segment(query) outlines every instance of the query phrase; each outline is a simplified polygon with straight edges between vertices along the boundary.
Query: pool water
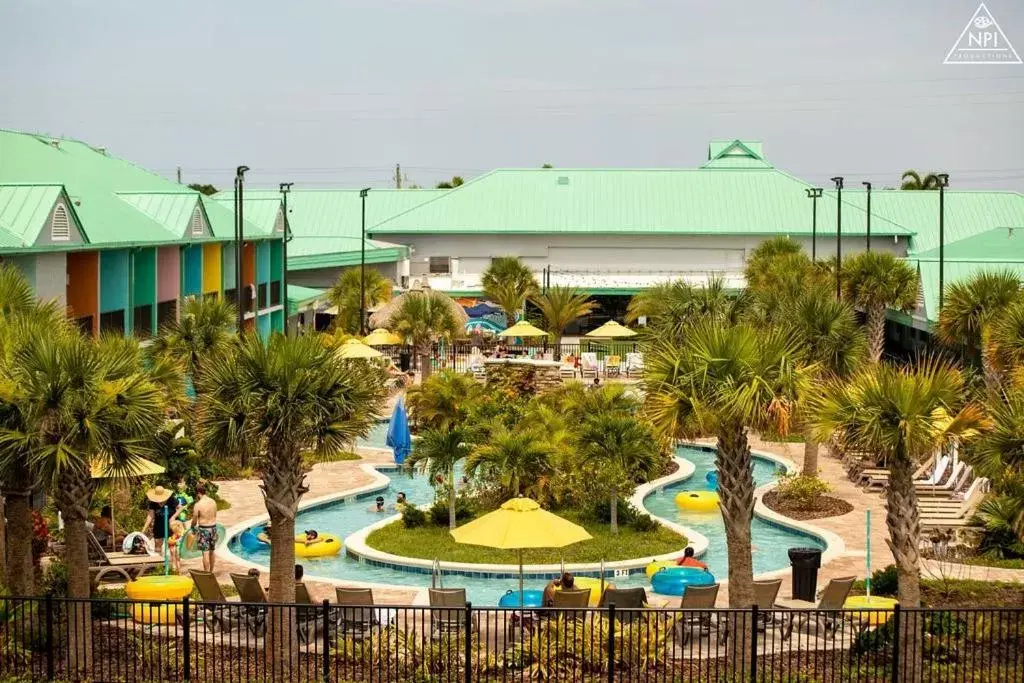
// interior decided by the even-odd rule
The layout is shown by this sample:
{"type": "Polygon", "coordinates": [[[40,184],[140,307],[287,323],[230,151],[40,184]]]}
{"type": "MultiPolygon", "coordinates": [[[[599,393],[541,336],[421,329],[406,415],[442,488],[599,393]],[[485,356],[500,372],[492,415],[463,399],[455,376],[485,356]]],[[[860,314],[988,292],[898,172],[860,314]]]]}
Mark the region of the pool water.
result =
{"type": "MultiPolygon", "coordinates": [[[[375,511],[374,498],[381,494],[386,498],[387,515],[393,514],[397,492],[405,492],[409,501],[418,504],[428,504],[434,500],[434,492],[427,476],[390,471],[385,473],[392,481],[386,490],[365,495],[349,502],[340,501],[301,512],[296,521],[296,530],[315,529],[344,538],[356,531],[380,520],[382,515],[375,511]]],[[[674,496],[680,490],[705,488],[705,474],[714,468],[714,451],[681,446],[679,455],[695,464],[696,470],[691,478],[648,496],[644,504],[653,514],[675,521],[705,535],[710,545],[703,559],[719,580],[727,579],[727,561],[723,522],[719,513],[682,512],[674,505],[674,496]]],[[[430,586],[430,574],[382,567],[358,562],[342,554],[326,558],[307,558],[302,560],[307,576],[416,587],[430,586]]],[[[788,566],[787,548],[798,546],[824,547],[819,540],[806,534],[774,525],[755,518],[752,526],[755,574],[788,566]]],[[[478,605],[495,605],[506,591],[517,588],[517,579],[457,575],[445,573],[444,582],[447,587],[466,587],[468,599],[478,605]]],[[[777,466],[771,461],[754,458],[754,476],[758,486],[767,483],[777,476],[777,466]]],[[[263,565],[269,564],[269,550],[245,551],[235,539],[231,539],[231,551],[244,559],[263,565]]],[[[620,587],[651,587],[643,572],[626,577],[608,578],[620,587]]],[[[526,588],[543,589],[543,581],[527,578],[526,588]]],[[[573,562],[570,546],[565,551],[565,563],[573,562]]],[[[387,425],[382,423],[385,434],[387,425]]]]}
{"type": "Polygon", "coordinates": [[[389,424],[388,420],[374,423],[366,437],[361,438],[357,440],[357,445],[362,447],[379,448],[387,448],[386,441],[389,424]]]}

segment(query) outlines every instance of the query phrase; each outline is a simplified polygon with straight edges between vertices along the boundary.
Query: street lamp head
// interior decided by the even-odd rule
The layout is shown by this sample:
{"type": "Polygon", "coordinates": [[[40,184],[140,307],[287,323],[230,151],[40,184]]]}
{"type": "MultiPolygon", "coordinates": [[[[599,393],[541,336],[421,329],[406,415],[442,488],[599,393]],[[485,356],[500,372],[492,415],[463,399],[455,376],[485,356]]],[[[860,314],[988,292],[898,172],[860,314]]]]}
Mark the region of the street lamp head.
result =
{"type": "Polygon", "coordinates": [[[249,166],[241,165],[236,168],[236,177],[241,178],[246,172],[250,170],[249,166]]]}
{"type": "Polygon", "coordinates": [[[823,188],[807,188],[806,191],[808,198],[820,198],[823,193],[823,188]]]}
{"type": "Polygon", "coordinates": [[[836,189],[839,190],[843,189],[844,178],[840,176],[832,177],[831,181],[835,183],[836,189]]]}
{"type": "Polygon", "coordinates": [[[936,174],[939,183],[939,187],[943,188],[948,187],[949,181],[949,174],[945,173],[936,174]]]}
{"type": "Polygon", "coordinates": [[[368,194],[371,188],[363,188],[365,189],[361,189],[359,194],[360,198],[365,198],[368,194]]]}
{"type": "Polygon", "coordinates": [[[290,189],[294,184],[293,182],[283,183],[283,182],[278,185],[281,193],[287,194],[290,190],[290,189]]]}
{"type": "Polygon", "coordinates": [[[862,185],[864,185],[868,191],[871,191],[872,187],[872,183],[868,181],[864,181],[863,180],[862,185]]]}

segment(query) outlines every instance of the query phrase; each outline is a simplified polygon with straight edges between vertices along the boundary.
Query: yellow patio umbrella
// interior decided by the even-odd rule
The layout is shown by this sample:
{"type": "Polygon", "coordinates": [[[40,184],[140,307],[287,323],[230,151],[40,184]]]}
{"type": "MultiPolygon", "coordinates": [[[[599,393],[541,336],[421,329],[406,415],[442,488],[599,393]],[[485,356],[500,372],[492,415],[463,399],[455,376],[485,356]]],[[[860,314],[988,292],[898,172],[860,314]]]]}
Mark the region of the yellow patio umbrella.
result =
{"type": "Polygon", "coordinates": [[[524,320],[521,320],[510,327],[498,333],[497,337],[535,337],[548,336],[548,333],[532,325],[524,320]]]}
{"type": "Polygon", "coordinates": [[[457,543],[501,549],[518,549],[520,605],[523,605],[523,550],[529,548],[559,548],[593,538],[584,528],[541,508],[538,503],[529,498],[522,497],[509,500],[498,509],[449,532],[457,543]]]}
{"type": "MultiPolygon", "coordinates": [[[[91,479],[112,479],[118,482],[132,479],[161,474],[166,471],[164,467],[158,464],[140,457],[133,458],[126,466],[115,468],[109,455],[102,455],[90,463],[91,479]]],[[[111,504],[111,528],[116,531],[113,509],[111,504]]],[[[110,536],[112,550],[116,545],[116,532],[110,536]]]]}
{"type": "Polygon", "coordinates": [[[383,354],[360,341],[356,339],[350,339],[341,345],[338,351],[339,357],[346,359],[362,359],[381,358],[383,354]]]}
{"type": "Polygon", "coordinates": [[[603,338],[607,339],[622,338],[626,338],[636,336],[636,332],[628,328],[613,320],[611,320],[594,330],[583,336],[590,338],[603,338]]]}
{"type": "Polygon", "coordinates": [[[365,345],[372,346],[398,345],[403,343],[403,338],[383,328],[379,328],[374,330],[362,340],[365,345]]]}

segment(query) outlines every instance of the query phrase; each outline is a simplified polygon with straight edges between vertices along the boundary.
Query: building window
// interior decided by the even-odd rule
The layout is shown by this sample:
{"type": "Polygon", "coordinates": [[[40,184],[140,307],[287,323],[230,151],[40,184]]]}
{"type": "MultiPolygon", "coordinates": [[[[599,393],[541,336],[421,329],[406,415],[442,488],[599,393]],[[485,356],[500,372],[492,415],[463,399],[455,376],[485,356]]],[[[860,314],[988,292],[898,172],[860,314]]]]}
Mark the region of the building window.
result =
{"type": "Polygon", "coordinates": [[[204,294],[204,300],[212,302],[216,302],[218,298],[218,292],[209,292],[204,294]]]}
{"type": "Polygon", "coordinates": [[[280,281],[272,281],[270,284],[270,305],[275,306],[281,304],[281,285],[280,281]]]}
{"type": "Polygon", "coordinates": [[[71,237],[71,232],[70,219],[66,208],[63,203],[59,203],[54,210],[50,228],[51,236],[51,241],[58,242],[69,241],[71,237]]]}
{"type": "Polygon", "coordinates": [[[168,300],[170,301],[159,302],[157,308],[158,326],[162,326],[176,322],[177,318],[177,308],[178,304],[177,300],[168,300]]]}
{"type": "Polygon", "coordinates": [[[445,256],[443,257],[429,257],[429,274],[433,275],[450,274],[451,270],[451,261],[450,257],[445,256]]]}
{"type": "Polygon", "coordinates": [[[151,336],[153,332],[152,327],[152,316],[153,308],[151,304],[135,306],[133,313],[133,330],[135,335],[140,338],[147,338],[151,336]]]}
{"type": "Polygon", "coordinates": [[[100,314],[100,333],[112,332],[123,335],[124,331],[125,315],[124,310],[118,310],[100,314]]]}
{"type": "Polygon", "coordinates": [[[93,316],[85,316],[74,319],[75,324],[84,335],[92,337],[93,333],[93,316]]]}
{"type": "Polygon", "coordinates": [[[262,309],[267,307],[267,287],[266,283],[260,283],[258,286],[258,308],[262,309]]]}
{"type": "Polygon", "coordinates": [[[223,294],[224,298],[224,301],[232,305],[233,306],[237,306],[236,293],[237,289],[225,289],[223,294]]]}
{"type": "Polygon", "coordinates": [[[205,229],[202,213],[199,207],[197,205],[192,215],[190,223],[190,231],[192,236],[201,236],[205,234],[205,229]]]}
{"type": "Polygon", "coordinates": [[[279,211],[275,220],[274,227],[274,232],[279,233],[283,233],[285,228],[285,221],[283,211],[279,211]]]}

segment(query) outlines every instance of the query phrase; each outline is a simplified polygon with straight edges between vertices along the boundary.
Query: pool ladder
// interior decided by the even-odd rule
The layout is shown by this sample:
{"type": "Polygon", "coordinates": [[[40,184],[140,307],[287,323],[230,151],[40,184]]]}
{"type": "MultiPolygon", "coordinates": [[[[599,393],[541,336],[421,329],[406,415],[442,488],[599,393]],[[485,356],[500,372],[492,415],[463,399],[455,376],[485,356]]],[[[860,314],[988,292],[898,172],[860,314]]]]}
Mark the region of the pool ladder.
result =
{"type": "Polygon", "coordinates": [[[438,589],[444,589],[443,580],[443,575],[441,569],[441,564],[439,558],[435,558],[432,565],[431,576],[431,588],[438,589]]]}

